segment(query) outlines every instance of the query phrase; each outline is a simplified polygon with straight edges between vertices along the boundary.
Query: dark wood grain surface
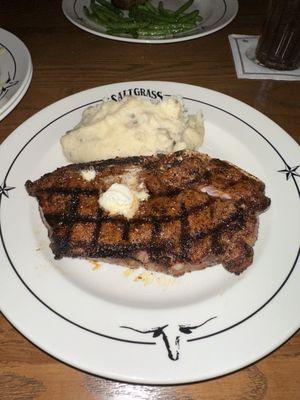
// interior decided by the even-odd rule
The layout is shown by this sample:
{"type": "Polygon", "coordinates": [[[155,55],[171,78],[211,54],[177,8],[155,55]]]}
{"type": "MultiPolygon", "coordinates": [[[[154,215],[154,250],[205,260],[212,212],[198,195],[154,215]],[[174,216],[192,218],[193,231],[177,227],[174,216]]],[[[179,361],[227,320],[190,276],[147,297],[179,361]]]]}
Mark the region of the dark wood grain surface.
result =
{"type": "MultiPolygon", "coordinates": [[[[19,125],[38,111],[56,101],[79,91],[106,84],[124,81],[141,80],[161,80],[187,83],[213,89],[234,97],[252,106],[272,119],[300,143],[300,82],[293,82],[237,79],[227,36],[232,33],[245,34],[259,34],[267,1],[241,0],[238,15],[232,23],[222,30],[206,37],[181,43],[154,45],[128,43],[109,40],[92,35],[77,28],[66,20],[61,10],[61,2],[57,0],[48,1],[34,0],[21,1],[13,0],[1,0],[0,26],[16,35],[27,45],[32,57],[34,73],[30,87],[21,102],[0,124],[0,143],[19,125]]],[[[96,377],[77,370],[58,361],[37,348],[21,335],[1,315],[0,320],[0,398],[7,400],[35,400],[116,399],[227,400],[287,400],[300,398],[300,333],[295,335],[272,354],[247,368],[227,376],[205,382],[186,385],[157,387],[126,384],[96,377]]]]}

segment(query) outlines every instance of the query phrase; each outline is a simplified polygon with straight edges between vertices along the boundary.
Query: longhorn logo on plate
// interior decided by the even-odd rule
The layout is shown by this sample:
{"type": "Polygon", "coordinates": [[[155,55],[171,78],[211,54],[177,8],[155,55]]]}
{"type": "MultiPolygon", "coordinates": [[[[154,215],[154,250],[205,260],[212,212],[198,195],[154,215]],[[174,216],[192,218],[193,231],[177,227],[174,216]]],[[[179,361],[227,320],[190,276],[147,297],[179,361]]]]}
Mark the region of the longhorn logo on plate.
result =
{"type": "Polygon", "coordinates": [[[10,88],[18,84],[18,81],[15,81],[11,79],[10,74],[8,71],[8,77],[7,79],[2,86],[1,88],[0,86],[0,99],[6,95],[10,88]]]}
{"type": "Polygon", "coordinates": [[[179,359],[180,351],[180,344],[182,340],[182,336],[188,335],[192,334],[196,330],[217,317],[212,317],[197,325],[184,325],[186,324],[170,325],[168,324],[148,329],[139,329],[127,326],[119,326],[122,328],[128,329],[141,334],[152,334],[152,338],[161,338],[166,348],[168,356],[172,361],[176,361],[179,359]]]}

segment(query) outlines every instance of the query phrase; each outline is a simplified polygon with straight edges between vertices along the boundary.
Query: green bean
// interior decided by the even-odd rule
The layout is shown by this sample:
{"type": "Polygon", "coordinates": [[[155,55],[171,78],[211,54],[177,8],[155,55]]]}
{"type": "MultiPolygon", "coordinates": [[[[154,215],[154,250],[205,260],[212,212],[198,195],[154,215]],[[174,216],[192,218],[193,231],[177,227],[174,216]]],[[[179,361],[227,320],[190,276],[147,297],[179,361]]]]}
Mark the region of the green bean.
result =
{"type": "Polygon", "coordinates": [[[193,21],[198,22],[202,19],[199,15],[198,11],[196,10],[195,10],[190,13],[186,14],[184,14],[178,18],[178,21],[182,22],[185,21],[190,21],[195,20],[193,21]]]}
{"type": "Polygon", "coordinates": [[[107,21],[102,18],[99,18],[95,13],[91,12],[90,11],[87,7],[83,7],[84,13],[88,19],[97,24],[105,25],[107,21]]]}
{"type": "MultiPolygon", "coordinates": [[[[131,10],[130,10],[128,15],[129,15],[130,18],[137,21],[150,21],[157,20],[156,16],[143,9],[139,9],[135,8],[131,10]]],[[[162,21],[165,22],[165,20],[162,21]]]]}
{"type": "Polygon", "coordinates": [[[124,33],[129,34],[134,38],[138,38],[139,36],[139,34],[137,30],[128,30],[112,28],[108,28],[110,29],[107,29],[106,33],[113,36],[117,35],[124,34],[124,33]]]}
{"type": "Polygon", "coordinates": [[[139,37],[141,36],[152,37],[150,36],[154,36],[156,37],[169,35],[173,33],[171,30],[162,29],[160,30],[154,30],[150,29],[148,30],[139,30],[138,33],[139,37]]]}
{"type": "Polygon", "coordinates": [[[97,3],[105,7],[115,13],[119,15],[122,15],[122,10],[116,7],[111,3],[104,0],[92,0],[97,6],[97,3]]]}
{"type": "Polygon", "coordinates": [[[150,18],[155,19],[160,21],[164,21],[166,24],[170,22],[174,22],[176,20],[174,16],[174,11],[173,14],[162,14],[157,11],[158,12],[154,12],[150,7],[146,6],[147,2],[145,5],[139,5],[135,8],[133,8],[137,10],[142,14],[143,14],[145,18],[150,18]]]}
{"type": "Polygon", "coordinates": [[[185,31],[188,30],[186,27],[178,27],[175,31],[174,28],[169,27],[165,26],[167,27],[162,27],[159,29],[151,29],[153,28],[146,30],[148,29],[140,30],[138,32],[139,36],[154,36],[158,37],[159,36],[172,35],[175,33],[180,33],[185,31]]]}
{"type": "Polygon", "coordinates": [[[83,10],[86,17],[95,23],[100,24],[105,28],[107,33],[113,35],[119,35],[124,33],[136,38],[142,36],[157,37],[181,33],[189,30],[195,28],[201,19],[198,9],[188,13],[186,11],[192,4],[194,0],[189,0],[175,11],[164,8],[163,1],[159,1],[157,8],[149,1],[143,4],[137,5],[129,11],[127,16],[107,0],[91,0],[89,8],[84,6],[83,10]]]}
{"type": "Polygon", "coordinates": [[[145,17],[144,13],[136,8],[132,8],[134,9],[129,10],[128,15],[131,18],[137,20],[144,19],[145,17]]]}
{"type": "Polygon", "coordinates": [[[182,14],[185,11],[193,4],[194,0],[189,0],[185,3],[175,11],[175,14],[178,15],[182,14]]]}
{"type": "Polygon", "coordinates": [[[158,8],[160,15],[174,19],[176,19],[176,17],[174,11],[169,10],[164,8],[163,2],[161,0],[158,5],[158,8]]]}
{"type": "Polygon", "coordinates": [[[121,16],[116,14],[109,9],[95,4],[91,4],[91,9],[99,18],[103,17],[104,18],[115,21],[121,21],[124,19],[121,16]]]}
{"type": "Polygon", "coordinates": [[[173,23],[175,24],[163,25],[159,24],[153,25],[151,25],[151,28],[153,31],[163,29],[174,31],[182,30],[187,29],[189,29],[192,25],[193,24],[184,23],[186,24],[177,23],[173,23]]]}
{"type": "Polygon", "coordinates": [[[149,26],[149,22],[145,23],[146,22],[138,22],[128,21],[124,20],[124,22],[112,23],[112,22],[108,24],[108,26],[110,29],[125,30],[140,29],[145,28],[149,26]]]}
{"type": "Polygon", "coordinates": [[[91,5],[90,5],[95,11],[98,10],[98,12],[105,13],[107,14],[105,15],[110,15],[121,18],[123,17],[123,14],[121,10],[115,7],[110,3],[109,3],[105,0],[91,0],[91,5]]]}
{"type": "Polygon", "coordinates": [[[90,18],[92,14],[88,8],[89,7],[83,6],[83,11],[85,15],[86,16],[88,17],[86,18],[90,18]]]}
{"type": "Polygon", "coordinates": [[[161,13],[158,8],[156,8],[150,3],[146,3],[144,4],[140,4],[133,8],[136,8],[152,15],[153,16],[157,17],[164,18],[167,20],[171,19],[174,20],[175,16],[175,15],[174,11],[166,12],[168,10],[165,10],[165,12],[161,13]]]}
{"type": "Polygon", "coordinates": [[[162,15],[165,11],[164,6],[162,1],[159,1],[158,8],[159,11],[162,15]]]}
{"type": "MultiPolygon", "coordinates": [[[[166,32],[166,34],[181,32],[187,30],[191,29],[192,25],[190,24],[178,24],[174,23],[176,24],[165,25],[159,24],[151,25],[142,29],[142,28],[138,31],[140,32],[152,32],[151,36],[153,36],[156,34],[162,34],[162,32],[166,32]]],[[[145,35],[144,33],[142,34],[145,35]]]]}
{"type": "Polygon", "coordinates": [[[145,8],[157,15],[159,15],[159,13],[158,9],[156,9],[148,0],[146,3],[142,4],[145,8]]]}

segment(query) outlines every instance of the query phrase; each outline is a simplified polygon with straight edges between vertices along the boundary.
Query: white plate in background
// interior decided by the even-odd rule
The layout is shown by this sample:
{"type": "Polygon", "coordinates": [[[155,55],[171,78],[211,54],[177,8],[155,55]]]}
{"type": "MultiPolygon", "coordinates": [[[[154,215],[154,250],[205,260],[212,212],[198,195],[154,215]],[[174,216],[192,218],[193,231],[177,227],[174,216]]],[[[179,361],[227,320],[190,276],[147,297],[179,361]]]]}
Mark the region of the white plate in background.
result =
{"type": "Polygon", "coordinates": [[[21,40],[11,33],[0,28],[0,121],[13,110],[25,94],[31,81],[32,75],[32,63],[30,54],[27,48],[21,40]]]}
{"type": "MultiPolygon", "coordinates": [[[[62,5],[63,13],[69,21],[78,27],[88,32],[105,38],[128,42],[157,44],[164,43],[170,43],[184,41],[194,39],[211,34],[221,29],[230,23],[235,17],[238,11],[238,0],[195,0],[193,5],[188,10],[189,12],[198,9],[200,14],[203,19],[199,22],[198,26],[192,30],[172,36],[152,38],[142,37],[144,38],[134,38],[126,34],[114,35],[107,34],[105,28],[89,20],[85,15],[83,11],[84,6],[89,6],[91,0],[63,0],[62,5]]],[[[165,8],[175,10],[186,2],[182,0],[164,0],[165,8]]],[[[153,4],[157,5],[159,0],[154,0],[153,4]]]]}

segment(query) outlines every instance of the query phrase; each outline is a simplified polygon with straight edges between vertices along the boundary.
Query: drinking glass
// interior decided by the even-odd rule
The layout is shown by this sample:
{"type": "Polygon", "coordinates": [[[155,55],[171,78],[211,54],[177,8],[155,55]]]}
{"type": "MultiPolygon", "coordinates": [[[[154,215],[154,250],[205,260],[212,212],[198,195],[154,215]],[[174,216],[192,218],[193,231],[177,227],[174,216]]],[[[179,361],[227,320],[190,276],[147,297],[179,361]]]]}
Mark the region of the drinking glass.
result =
{"type": "Polygon", "coordinates": [[[263,27],[256,50],[256,58],[259,63],[266,67],[279,70],[292,70],[298,68],[300,61],[300,0],[269,0],[266,18],[263,27]]]}

